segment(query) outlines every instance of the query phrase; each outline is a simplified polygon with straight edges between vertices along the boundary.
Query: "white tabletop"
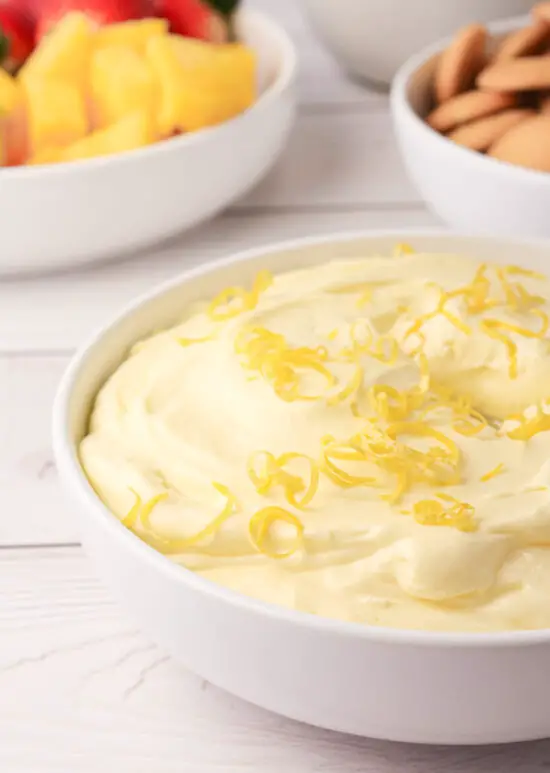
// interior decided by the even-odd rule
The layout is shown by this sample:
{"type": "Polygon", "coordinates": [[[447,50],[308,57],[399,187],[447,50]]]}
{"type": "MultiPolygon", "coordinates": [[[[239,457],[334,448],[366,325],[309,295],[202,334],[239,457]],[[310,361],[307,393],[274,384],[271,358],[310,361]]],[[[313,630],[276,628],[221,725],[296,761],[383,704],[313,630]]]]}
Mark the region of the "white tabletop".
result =
{"type": "Polygon", "coordinates": [[[550,770],[550,742],[488,749],[433,749],[380,743],[323,732],[270,715],[219,691],[170,660],[137,631],[95,577],[94,570],[80,548],[71,510],[60,491],[50,449],[49,420],[54,389],[74,347],[93,326],[136,294],[188,266],[239,249],[289,237],[356,228],[437,225],[405,177],[392,137],[386,96],[368,92],[346,80],[310,36],[297,0],[250,0],[280,18],[295,39],[302,57],[301,100],[297,125],[285,155],[270,176],[249,197],[217,220],[159,249],[118,264],[42,278],[0,282],[0,489],[2,496],[0,523],[0,771],[19,773],[216,773],[221,770],[302,773],[537,773],[550,770]]]}

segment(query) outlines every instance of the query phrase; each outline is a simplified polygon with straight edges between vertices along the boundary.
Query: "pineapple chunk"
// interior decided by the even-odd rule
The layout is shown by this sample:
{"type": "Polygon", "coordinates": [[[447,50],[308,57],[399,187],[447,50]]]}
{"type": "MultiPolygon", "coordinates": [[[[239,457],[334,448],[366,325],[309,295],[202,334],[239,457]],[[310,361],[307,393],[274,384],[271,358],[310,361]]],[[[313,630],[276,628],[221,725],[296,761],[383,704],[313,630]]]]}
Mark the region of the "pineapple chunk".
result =
{"type": "Polygon", "coordinates": [[[66,15],[40,43],[17,75],[25,84],[34,79],[44,80],[52,78],[59,81],[67,81],[77,86],[83,91],[87,86],[87,76],[90,56],[95,33],[93,24],[84,13],[73,12],[66,15]]]}
{"type": "Polygon", "coordinates": [[[63,146],[80,139],[88,133],[89,127],[85,98],[81,92],[75,85],[61,81],[32,79],[25,84],[31,153],[35,154],[45,148],[56,146],[63,146]]]}
{"type": "Polygon", "coordinates": [[[158,116],[159,131],[166,137],[176,130],[193,131],[221,123],[241,113],[253,103],[256,90],[256,64],[253,51],[240,44],[215,45],[174,35],[151,38],[147,46],[147,57],[157,77],[160,87],[160,102],[158,116]]]}
{"type": "Polygon", "coordinates": [[[218,97],[221,92],[226,98],[225,106],[220,107],[221,112],[226,111],[228,119],[250,107],[255,101],[257,92],[256,79],[257,63],[255,53],[248,47],[239,43],[231,43],[214,45],[200,41],[193,41],[180,36],[172,35],[170,41],[183,67],[199,70],[204,82],[209,84],[218,97]]]}
{"type": "Polygon", "coordinates": [[[21,100],[21,91],[18,82],[7,72],[4,69],[0,68],[0,115],[4,116],[9,114],[14,110],[21,100]]]}
{"type": "Polygon", "coordinates": [[[105,129],[94,132],[63,150],[62,161],[70,161],[86,159],[120,153],[144,147],[155,142],[157,138],[152,126],[150,115],[145,111],[141,110],[125,117],[118,122],[105,129]]]}
{"type": "Polygon", "coordinates": [[[231,43],[220,47],[219,56],[221,63],[220,75],[230,95],[231,108],[231,117],[250,108],[255,103],[258,94],[257,79],[257,60],[254,51],[245,45],[235,43],[231,43]]]}
{"type": "Polygon", "coordinates": [[[152,38],[148,43],[146,49],[146,55],[160,87],[160,98],[157,116],[157,125],[161,136],[169,136],[175,131],[178,124],[179,114],[181,71],[174,51],[168,43],[168,36],[152,38]]]}
{"type": "Polygon", "coordinates": [[[3,163],[7,166],[17,166],[25,163],[28,153],[29,134],[28,129],[28,118],[25,105],[22,100],[7,117],[0,119],[0,134],[3,140],[3,163]]]}
{"type": "Polygon", "coordinates": [[[96,50],[102,48],[121,45],[126,46],[134,50],[138,53],[144,55],[148,41],[152,38],[158,36],[167,35],[169,28],[167,20],[158,18],[160,19],[146,19],[134,21],[129,21],[105,26],[99,29],[96,35],[94,46],[96,50]]]}
{"type": "Polygon", "coordinates": [[[40,165],[58,163],[63,161],[63,148],[50,147],[52,148],[46,148],[36,153],[35,155],[31,156],[27,163],[29,165],[40,165]]]}
{"type": "Polygon", "coordinates": [[[91,107],[94,127],[103,128],[117,122],[125,116],[140,109],[147,111],[153,121],[156,112],[157,96],[157,87],[154,75],[147,61],[135,51],[125,46],[110,46],[95,51],[92,55],[90,73],[91,107]]]}
{"type": "Polygon", "coordinates": [[[11,166],[23,164],[27,155],[28,132],[27,127],[27,117],[23,90],[18,82],[4,70],[0,68],[0,130],[1,160],[0,165],[11,166]]]}

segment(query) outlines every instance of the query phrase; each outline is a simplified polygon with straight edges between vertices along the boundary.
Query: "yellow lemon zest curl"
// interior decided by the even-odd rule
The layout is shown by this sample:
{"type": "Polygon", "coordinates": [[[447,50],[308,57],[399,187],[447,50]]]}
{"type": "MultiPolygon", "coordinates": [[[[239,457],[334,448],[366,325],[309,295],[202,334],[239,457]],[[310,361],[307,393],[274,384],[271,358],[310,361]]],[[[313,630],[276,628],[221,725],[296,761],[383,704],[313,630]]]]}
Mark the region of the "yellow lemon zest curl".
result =
{"type": "Polygon", "coordinates": [[[343,403],[350,397],[355,397],[362,387],[364,378],[364,369],[361,365],[357,363],[353,375],[347,384],[336,394],[328,398],[327,403],[329,405],[335,405],[343,403]]]}
{"type": "Polygon", "coordinates": [[[208,335],[196,338],[191,338],[181,337],[177,339],[177,343],[182,347],[186,347],[197,344],[205,343],[214,339],[213,333],[208,335]]]}
{"type": "Polygon", "coordinates": [[[536,415],[530,418],[523,415],[515,415],[508,418],[507,421],[512,421],[517,422],[518,426],[510,430],[505,433],[510,439],[514,440],[527,441],[537,434],[550,430],[550,414],[544,412],[543,405],[536,405],[536,415]]]}
{"type": "Polygon", "coordinates": [[[350,336],[350,346],[344,347],[340,353],[340,357],[345,360],[357,361],[360,356],[365,355],[372,357],[383,363],[390,364],[395,364],[399,356],[399,346],[397,340],[390,336],[380,336],[375,343],[372,330],[369,327],[357,321],[350,326],[349,338],[350,336]]]}
{"type": "Polygon", "coordinates": [[[449,311],[446,307],[447,302],[453,297],[453,293],[448,293],[441,287],[434,283],[430,283],[439,293],[439,299],[437,305],[433,310],[418,317],[405,333],[405,340],[413,335],[421,335],[421,330],[425,323],[440,315],[444,316],[450,323],[466,335],[471,335],[471,328],[453,313],[449,311]]]}
{"type": "Polygon", "coordinates": [[[261,271],[257,276],[250,291],[248,291],[241,287],[231,287],[224,290],[215,297],[210,303],[207,310],[208,316],[213,320],[219,322],[232,318],[244,312],[253,310],[257,306],[261,294],[267,290],[273,282],[273,278],[270,272],[266,271],[261,271]]]}
{"type": "Polygon", "coordinates": [[[514,333],[523,337],[535,339],[542,339],[546,335],[549,325],[549,319],[546,313],[538,309],[531,309],[529,313],[541,320],[541,324],[540,329],[535,331],[524,327],[494,318],[486,318],[481,322],[481,326],[484,332],[492,338],[504,344],[508,352],[510,362],[509,367],[509,376],[513,379],[517,378],[518,374],[518,369],[517,354],[518,348],[516,343],[506,333],[514,333]]]}
{"type": "Polygon", "coordinates": [[[394,424],[387,428],[387,433],[390,438],[396,439],[401,435],[408,435],[418,437],[428,437],[438,441],[446,451],[446,455],[456,463],[460,461],[460,451],[457,445],[443,433],[423,422],[415,421],[417,422],[404,422],[394,424]]]}
{"type": "Polygon", "coordinates": [[[472,505],[454,499],[447,507],[441,502],[435,499],[427,499],[415,503],[413,507],[413,516],[415,521],[420,524],[426,526],[441,526],[452,527],[463,532],[474,532],[478,530],[478,525],[474,519],[475,509],[472,505]]]}
{"type": "Polygon", "coordinates": [[[335,483],[343,488],[362,486],[380,488],[388,476],[396,481],[392,491],[381,496],[392,503],[398,502],[401,498],[414,484],[425,483],[435,486],[455,485],[460,482],[461,454],[455,443],[441,432],[422,422],[397,422],[384,429],[374,422],[366,425],[363,430],[347,440],[338,441],[330,435],[321,439],[321,471],[335,483]],[[421,451],[400,441],[402,435],[428,438],[437,442],[427,450],[421,451]],[[349,464],[366,463],[375,475],[360,475],[356,467],[350,472],[349,464]],[[347,462],[349,467],[344,467],[340,462],[347,462]]]}
{"type": "Polygon", "coordinates": [[[306,455],[293,452],[285,453],[277,457],[266,451],[258,451],[251,455],[248,462],[248,474],[258,493],[265,495],[275,486],[279,485],[283,487],[285,496],[289,504],[299,509],[305,508],[312,500],[317,492],[319,480],[319,470],[316,462],[306,455]],[[305,461],[309,468],[309,481],[307,485],[303,477],[288,472],[285,468],[294,461],[305,461]]]}
{"type": "Polygon", "coordinates": [[[401,257],[406,255],[415,254],[414,248],[408,243],[399,243],[394,247],[393,256],[396,257],[401,257]]]}
{"type": "Polygon", "coordinates": [[[479,434],[482,431],[489,425],[484,415],[470,406],[467,410],[466,415],[458,418],[458,421],[454,422],[452,425],[453,430],[459,434],[469,437],[479,434]]]}
{"type": "Polygon", "coordinates": [[[171,554],[182,552],[191,547],[214,535],[228,518],[233,515],[238,506],[237,499],[226,486],[214,481],[213,486],[226,500],[225,505],[220,513],[204,528],[190,537],[178,538],[163,534],[154,529],[150,522],[150,516],[158,503],[167,499],[169,495],[165,493],[159,494],[144,503],[139,495],[134,490],[130,489],[135,498],[135,502],[128,514],[121,522],[132,531],[136,532],[136,527],[139,522],[140,530],[139,536],[146,542],[160,552],[171,554]]]}
{"type": "Polygon", "coordinates": [[[505,466],[503,463],[499,463],[491,470],[479,478],[481,482],[486,482],[501,474],[503,474],[505,470],[505,466]]]}
{"type": "Polygon", "coordinates": [[[133,489],[129,489],[136,499],[132,507],[128,513],[122,520],[123,525],[132,530],[136,525],[138,521],[148,520],[151,513],[155,507],[159,502],[163,501],[168,497],[168,493],[162,493],[153,497],[145,503],[143,503],[142,499],[138,493],[133,489]]]}
{"type": "Polygon", "coordinates": [[[385,421],[390,422],[400,421],[406,419],[414,407],[412,401],[410,392],[400,390],[388,385],[373,385],[367,391],[367,395],[370,407],[375,413],[379,417],[385,421]]]}
{"type": "Polygon", "coordinates": [[[304,527],[299,518],[287,510],[283,508],[275,506],[269,506],[258,511],[253,515],[249,522],[249,535],[252,543],[257,550],[268,557],[276,559],[283,559],[290,556],[303,546],[304,527]],[[268,542],[269,533],[273,525],[278,522],[287,523],[295,528],[296,536],[293,544],[289,550],[283,552],[270,549],[268,542]]]}
{"type": "Polygon", "coordinates": [[[361,447],[354,445],[353,441],[339,442],[329,435],[321,439],[321,471],[334,483],[342,488],[351,488],[361,486],[375,486],[377,482],[375,477],[349,473],[341,466],[336,463],[337,461],[370,462],[368,455],[361,447]]]}
{"type": "Polygon", "coordinates": [[[530,294],[522,284],[510,282],[508,277],[513,275],[528,277],[536,279],[544,279],[544,277],[536,272],[521,268],[517,266],[512,265],[496,269],[496,273],[505,297],[505,304],[515,311],[528,311],[545,303],[544,298],[530,294]]]}
{"type": "Polygon", "coordinates": [[[474,314],[478,314],[501,303],[498,300],[490,297],[491,283],[486,274],[488,268],[487,264],[481,264],[478,268],[471,283],[447,294],[449,298],[458,297],[462,297],[465,301],[468,312],[474,314]]]}
{"type": "Polygon", "coordinates": [[[466,436],[472,436],[476,435],[485,429],[488,425],[487,419],[478,411],[473,408],[470,400],[464,395],[457,396],[450,390],[439,384],[433,384],[431,387],[432,392],[427,398],[426,403],[426,407],[422,410],[421,414],[424,419],[429,413],[439,409],[446,409],[452,411],[455,416],[455,420],[451,426],[453,430],[459,434],[466,436]]]}
{"type": "Polygon", "coordinates": [[[261,374],[271,385],[277,395],[288,403],[298,400],[311,401],[320,399],[324,394],[307,395],[300,392],[301,380],[301,371],[314,371],[326,380],[326,391],[335,386],[336,380],[334,376],[324,363],[328,360],[328,351],[323,347],[314,348],[289,346],[284,336],[260,327],[249,328],[240,331],[235,340],[235,352],[241,356],[243,367],[261,374]]]}
{"type": "Polygon", "coordinates": [[[503,344],[507,349],[509,360],[509,378],[514,379],[518,377],[517,346],[506,334],[502,332],[503,324],[499,319],[486,319],[481,322],[481,326],[483,330],[487,335],[503,344]]]}

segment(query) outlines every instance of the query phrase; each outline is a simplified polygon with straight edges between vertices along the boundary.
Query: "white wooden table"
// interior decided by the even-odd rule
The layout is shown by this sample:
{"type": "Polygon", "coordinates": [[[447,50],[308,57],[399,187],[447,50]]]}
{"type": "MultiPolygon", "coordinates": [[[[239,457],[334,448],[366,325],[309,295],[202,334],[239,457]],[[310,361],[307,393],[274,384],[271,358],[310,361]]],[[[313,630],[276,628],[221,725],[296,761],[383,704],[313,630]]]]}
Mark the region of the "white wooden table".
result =
{"type": "Polygon", "coordinates": [[[212,773],[220,770],[301,773],[538,773],[550,770],[550,742],[488,749],[434,749],[393,745],[335,735],[292,723],[242,703],[195,677],[163,655],[135,629],[98,581],[79,545],[73,517],[59,487],[50,449],[50,409],[56,384],[75,346],[97,323],[136,294],[188,266],[242,248],[288,237],[346,229],[436,224],[405,177],[392,137],[386,97],[365,91],[346,80],[310,36],[297,0],[250,0],[280,18],[296,40],[302,58],[301,101],[296,129],[284,158],[273,173],[247,199],[215,221],[161,249],[124,262],[58,276],[0,282],[0,664],[0,772],[9,773],[212,773]]]}

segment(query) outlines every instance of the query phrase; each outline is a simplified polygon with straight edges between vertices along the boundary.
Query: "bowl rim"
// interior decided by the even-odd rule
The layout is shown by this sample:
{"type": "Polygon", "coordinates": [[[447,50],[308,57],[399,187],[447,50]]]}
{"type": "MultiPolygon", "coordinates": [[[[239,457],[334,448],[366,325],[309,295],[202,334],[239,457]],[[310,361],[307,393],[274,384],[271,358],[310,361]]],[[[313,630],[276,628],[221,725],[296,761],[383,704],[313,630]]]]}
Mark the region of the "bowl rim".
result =
{"type": "Polygon", "coordinates": [[[275,40],[280,53],[280,65],[275,79],[258,97],[253,105],[238,115],[220,124],[178,136],[161,140],[145,147],[101,157],[32,166],[24,165],[1,168],[2,181],[33,179],[38,176],[69,174],[77,174],[82,171],[94,171],[107,167],[116,167],[152,158],[158,155],[203,143],[215,138],[249,116],[262,110],[281,96],[293,83],[298,67],[298,58],[296,49],[290,37],[284,28],[269,15],[257,10],[245,7],[238,12],[241,18],[262,28],[275,40]]]}
{"type": "MultiPolygon", "coordinates": [[[[395,75],[390,92],[390,107],[395,120],[405,120],[428,142],[434,142],[444,152],[457,154],[456,162],[467,163],[481,171],[490,169],[496,174],[501,174],[509,184],[512,178],[520,182],[542,185],[550,183],[550,173],[532,169],[496,159],[479,152],[457,144],[428,125],[424,119],[413,109],[408,94],[409,86],[420,69],[449,45],[454,36],[448,36],[425,47],[404,62],[395,75]]],[[[507,18],[484,25],[491,34],[504,34],[526,26],[531,17],[524,15],[507,18]]]]}
{"type": "MultiPolygon", "coordinates": [[[[104,337],[126,320],[139,313],[141,308],[179,287],[207,275],[274,253],[301,250],[326,244],[385,238],[398,242],[416,238],[445,237],[455,240],[475,240],[481,242],[504,242],[514,245],[549,250],[549,241],[542,239],[517,239],[484,234],[471,234],[439,228],[405,228],[334,232],[325,235],[286,240],[244,250],[214,261],[210,261],[186,270],[132,300],[89,335],[73,356],[61,379],[54,401],[52,420],[52,436],[55,461],[61,482],[100,524],[110,539],[116,541],[123,549],[132,551],[140,561],[145,561],[155,570],[171,581],[233,607],[285,625],[318,632],[323,635],[400,646],[478,649],[535,646],[550,643],[550,628],[517,631],[471,632],[430,631],[374,626],[324,617],[262,601],[237,592],[204,578],[153,549],[124,526],[100,499],[91,485],[79,461],[77,446],[70,436],[70,410],[73,388],[88,360],[101,348],[104,337]]],[[[282,270],[292,270],[292,266],[282,266],[282,270]]]]}

